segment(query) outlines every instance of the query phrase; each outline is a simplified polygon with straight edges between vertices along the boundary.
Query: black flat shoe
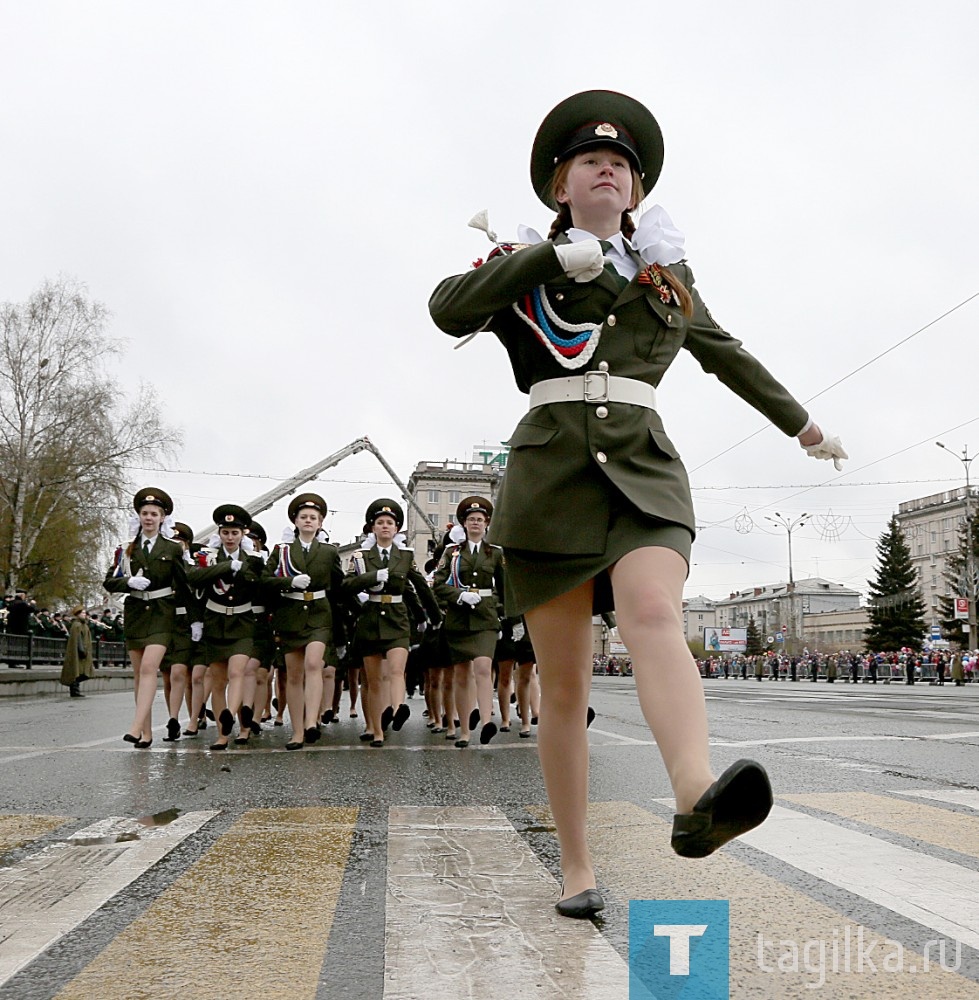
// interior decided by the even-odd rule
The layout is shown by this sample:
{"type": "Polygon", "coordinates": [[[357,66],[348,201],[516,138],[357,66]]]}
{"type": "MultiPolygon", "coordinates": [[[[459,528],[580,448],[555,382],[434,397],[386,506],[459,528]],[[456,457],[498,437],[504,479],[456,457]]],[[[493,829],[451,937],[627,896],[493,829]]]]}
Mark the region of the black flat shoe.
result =
{"type": "Polygon", "coordinates": [[[334,718],[334,713],[332,709],[328,709],[322,714],[321,721],[324,725],[332,722],[334,718]]]}
{"type": "Polygon", "coordinates": [[[460,739],[455,740],[455,747],[460,748],[468,748],[470,741],[467,739],[460,739]]]}
{"type": "Polygon", "coordinates": [[[479,710],[480,709],[476,708],[471,711],[469,718],[470,729],[472,730],[476,728],[480,720],[480,715],[479,710]]]}
{"type": "Polygon", "coordinates": [[[374,734],[370,732],[364,732],[359,735],[360,741],[364,742],[373,741],[374,737],[374,734]]]}
{"type": "Polygon", "coordinates": [[[204,714],[211,722],[216,721],[214,713],[212,709],[206,708],[204,710],[204,714]]]}
{"type": "Polygon", "coordinates": [[[405,702],[399,706],[393,718],[392,727],[394,731],[400,731],[411,714],[410,708],[405,702]]]}
{"type": "Polygon", "coordinates": [[[531,737],[532,733],[529,731],[525,731],[521,730],[518,735],[522,739],[526,739],[531,737]]]}
{"type": "Polygon", "coordinates": [[[481,729],[479,737],[479,741],[481,745],[485,745],[489,743],[497,733],[498,731],[496,724],[491,721],[485,724],[481,729]]]}
{"type": "Polygon", "coordinates": [[[182,734],[185,737],[193,738],[198,736],[199,734],[198,730],[185,729],[182,734]]]}
{"type": "Polygon", "coordinates": [[[245,746],[250,742],[249,737],[238,737],[233,741],[236,746],[245,746]]]}
{"type": "Polygon", "coordinates": [[[586,723],[586,728],[590,727],[596,716],[594,709],[590,705],[587,710],[586,723]]]}
{"type": "Polygon", "coordinates": [[[533,725],[537,725],[538,723],[538,717],[536,716],[532,716],[531,720],[531,724],[533,725]]]}
{"type": "Polygon", "coordinates": [[[140,741],[139,737],[134,736],[128,733],[123,735],[123,740],[127,742],[132,744],[136,744],[140,741]]]}
{"type": "Polygon", "coordinates": [[[319,741],[321,735],[320,730],[316,727],[311,727],[304,730],[304,742],[310,744],[314,744],[319,741]]]}
{"type": "Polygon", "coordinates": [[[229,744],[225,743],[212,743],[209,748],[210,750],[219,752],[227,750],[229,744]]]}
{"type": "Polygon", "coordinates": [[[288,751],[301,750],[304,746],[304,742],[290,742],[285,745],[285,749],[288,751]]]}
{"type": "Polygon", "coordinates": [[[249,726],[251,733],[255,735],[259,735],[263,732],[261,725],[253,720],[249,726]]]}
{"type": "Polygon", "coordinates": [[[560,915],[571,918],[584,919],[590,918],[604,909],[605,905],[603,898],[597,889],[588,889],[568,899],[559,901],[555,904],[555,908],[560,915]]]}
{"type": "Polygon", "coordinates": [[[373,748],[379,748],[384,746],[384,740],[375,739],[370,742],[370,746],[373,748]]]}
{"type": "Polygon", "coordinates": [[[678,855],[690,858],[705,858],[729,841],[761,824],[768,815],[773,803],[772,791],[767,774],[761,765],[751,760],[743,759],[732,764],[700,798],[690,813],[675,815],[670,845],[678,855]]]}
{"type": "Polygon", "coordinates": [[[134,748],[139,749],[147,749],[152,745],[153,741],[152,737],[148,740],[140,740],[134,743],[134,748]]]}
{"type": "Polygon", "coordinates": [[[221,733],[224,737],[230,735],[233,730],[235,720],[233,715],[227,708],[221,711],[219,718],[221,733]]]}
{"type": "Polygon", "coordinates": [[[246,705],[242,705],[239,713],[241,726],[246,729],[250,728],[252,722],[254,718],[254,709],[250,706],[246,705]]]}
{"type": "Polygon", "coordinates": [[[498,729],[502,733],[508,733],[511,731],[511,727],[508,725],[503,725],[498,729]]]}
{"type": "Polygon", "coordinates": [[[451,733],[446,733],[445,735],[445,739],[454,741],[457,737],[455,732],[451,733]]]}
{"type": "Polygon", "coordinates": [[[280,727],[284,725],[284,721],[277,719],[272,723],[276,727],[280,727]]]}
{"type": "Polygon", "coordinates": [[[164,741],[169,742],[173,742],[179,739],[181,734],[181,727],[179,721],[174,718],[170,718],[167,723],[167,734],[164,738],[164,741]]]}
{"type": "Polygon", "coordinates": [[[383,710],[381,718],[382,730],[386,732],[393,721],[394,715],[394,710],[392,706],[388,706],[383,710]]]}

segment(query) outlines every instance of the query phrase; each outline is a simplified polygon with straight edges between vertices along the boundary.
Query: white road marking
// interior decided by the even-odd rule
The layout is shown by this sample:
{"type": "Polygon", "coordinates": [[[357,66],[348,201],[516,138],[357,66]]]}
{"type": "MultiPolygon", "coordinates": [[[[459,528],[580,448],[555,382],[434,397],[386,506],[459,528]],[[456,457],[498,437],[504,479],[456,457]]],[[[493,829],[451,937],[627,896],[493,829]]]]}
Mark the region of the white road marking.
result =
{"type": "Polygon", "coordinates": [[[903,790],[895,790],[892,794],[922,798],[954,805],[963,805],[979,812],[979,790],[969,789],[917,790],[903,790]]]}
{"type": "Polygon", "coordinates": [[[629,994],[628,966],[590,921],[561,918],[553,908],[559,894],[558,885],[503,814],[494,807],[393,807],[389,813],[384,1000],[405,1000],[433,995],[460,997],[504,997],[508,1000],[556,1000],[567,997],[586,997],[590,1000],[617,1000],[629,994]]]}
{"type": "Polygon", "coordinates": [[[788,864],[925,926],[952,940],[957,940],[973,948],[979,948],[979,872],[932,857],[797,811],[776,805],[765,824],[741,838],[743,842],[788,864]]]}
{"type": "Polygon", "coordinates": [[[136,820],[116,817],[100,821],[72,835],[67,841],[49,846],[14,866],[0,870],[0,986],[160,860],[187,837],[218,814],[213,811],[191,812],[162,827],[146,827],[136,820]]]}

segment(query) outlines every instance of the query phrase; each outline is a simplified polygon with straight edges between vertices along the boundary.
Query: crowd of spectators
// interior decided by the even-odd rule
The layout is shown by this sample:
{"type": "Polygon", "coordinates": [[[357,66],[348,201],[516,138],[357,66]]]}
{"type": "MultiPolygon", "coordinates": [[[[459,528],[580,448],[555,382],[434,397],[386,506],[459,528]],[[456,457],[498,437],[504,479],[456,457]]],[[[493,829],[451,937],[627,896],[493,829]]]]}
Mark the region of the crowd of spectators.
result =
{"type": "Polygon", "coordinates": [[[835,653],[806,652],[800,655],[776,654],[770,652],[752,655],[737,654],[702,658],[697,661],[702,676],[706,678],[734,678],[781,681],[824,680],[828,682],[869,683],[900,681],[910,685],[920,681],[943,684],[948,680],[957,685],[972,682],[979,670],[979,655],[946,650],[885,652],[852,652],[847,650],[835,653]]]}
{"type": "MultiPolygon", "coordinates": [[[[21,590],[0,599],[0,632],[12,635],[68,639],[71,621],[71,612],[40,607],[28,592],[21,590]]],[[[87,621],[93,641],[124,641],[122,613],[112,608],[90,610],[87,621]]]]}

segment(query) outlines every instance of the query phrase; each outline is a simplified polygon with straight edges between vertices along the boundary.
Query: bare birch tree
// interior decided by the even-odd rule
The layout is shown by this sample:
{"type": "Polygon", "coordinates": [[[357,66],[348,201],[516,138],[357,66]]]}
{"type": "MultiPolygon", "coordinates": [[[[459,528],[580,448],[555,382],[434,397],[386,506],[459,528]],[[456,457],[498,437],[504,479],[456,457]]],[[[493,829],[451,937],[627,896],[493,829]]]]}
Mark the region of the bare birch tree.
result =
{"type": "MultiPolygon", "coordinates": [[[[128,491],[126,468],[171,454],[179,441],[178,433],[164,424],[152,388],[142,384],[128,401],[120,386],[106,373],[105,361],[121,353],[121,343],[107,336],[108,313],[104,305],[89,298],[84,287],[68,277],[46,282],[24,303],[0,304],[0,566],[7,591],[18,585],[37,587],[45,572],[34,556],[55,551],[78,566],[85,561],[84,548],[102,547],[128,491]],[[65,544],[51,545],[50,533],[56,531],[65,544]]],[[[56,574],[64,584],[76,575],[62,566],[56,574]]]]}

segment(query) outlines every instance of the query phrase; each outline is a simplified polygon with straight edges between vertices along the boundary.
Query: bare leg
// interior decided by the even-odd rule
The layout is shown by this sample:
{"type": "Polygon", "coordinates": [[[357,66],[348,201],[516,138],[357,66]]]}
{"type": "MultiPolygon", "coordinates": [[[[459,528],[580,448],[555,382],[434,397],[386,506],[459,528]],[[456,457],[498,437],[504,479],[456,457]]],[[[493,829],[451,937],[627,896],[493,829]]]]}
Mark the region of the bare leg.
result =
{"type": "Polygon", "coordinates": [[[518,663],[516,688],[517,696],[517,707],[521,722],[521,732],[530,733],[532,713],[530,698],[531,683],[534,673],[534,663],[518,663]]]}
{"type": "Polygon", "coordinates": [[[152,705],[156,695],[160,665],[166,652],[166,646],[155,644],[144,647],[142,651],[131,651],[135,672],[138,653],[138,685],[136,691],[136,711],[130,733],[144,741],[152,739],[152,705]]]}
{"type": "MultiPolygon", "coordinates": [[[[475,700],[471,695],[472,675],[472,660],[453,665],[453,681],[454,705],[460,722],[458,735],[460,739],[468,740],[472,737],[469,725],[469,717],[475,700]]],[[[450,726],[453,721],[450,717],[450,726]]]]}
{"type": "Polygon", "coordinates": [[[381,719],[382,714],[389,701],[380,693],[388,687],[383,680],[386,669],[385,659],[379,655],[372,655],[363,657],[366,677],[366,684],[364,692],[363,703],[365,714],[366,731],[372,733],[376,740],[383,739],[383,729],[381,719]]]}
{"type": "Polygon", "coordinates": [[[480,726],[485,725],[491,720],[493,703],[492,657],[476,657],[473,661],[473,672],[476,689],[476,700],[479,708],[480,726]]]}
{"type": "Polygon", "coordinates": [[[405,671],[408,654],[408,649],[390,649],[386,654],[390,679],[390,704],[396,711],[406,700],[406,682],[405,671]]]}
{"type": "Polygon", "coordinates": [[[592,633],[591,624],[593,584],[589,582],[526,613],[525,619],[530,630],[540,675],[541,691],[541,713],[538,731],[538,749],[541,766],[561,850],[561,867],[564,878],[562,898],[568,898],[597,885],[587,841],[587,818],[589,754],[586,718],[591,680],[592,633]]]}
{"type": "Polygon", "coordinates": [[[678,813],[687,813],[715,779],[710,769],[707,719],[702,679],[687,646],[682,629],[682,590],[687,568],[682,557],[670,549],[648,547],[628,553],[611,571],[619,631],[631,655],[640,705],[662,755],[676,799],[678,813]]]}
{"type": "Polygon", "coordinates": [[[323,673],[325,650],[325,644],[321,642],[311,642],[306,646],[304,658],[305,686],[305,728],[315,728],[319,723],[323,686],[323,673]]]}
{"type": "Polygon", "coordinates": [[[191,676],[191,706],[190,719],[188,725],[188,733],[197,734],[199,718],[205,702],[205,692],[204,681],[207,667],[203,664],[196,664],[192,667],[191,676]]]}
{"type": "Polygon", "coordinates": [[[219,745],[227,745],[230,737],[222,734],[220,719],[222,712],[228,708],[227,701],[227,694],[229,667],[228,662],[214,662],[209,665],[209,673],[211,680],[211,703],[214,716],[217,721],[218,733],[215,742],[219,745]]]}
{"type": "Polygon", "coordinates": [[[265,720],[269,701],[269,685],[270,673],[267,667],[256,660],[257,665],[255,673],[255,692],[253,709],[254,713],[254,720],[259,723],[265,720]]]}
{"type": "Polygon", "coordinates": [[[242,688],[241,703],[242,707],[247,706],[253,710],[253,718],[260,719],[260,714],[256,709],[256,703],[258,683],[258,670],[260,666],[260,661],[253,657],[249,657],[245,666],[242,681],[242,688]]]}
{"type": "Polygon", "coordinates": [[[454,677],[454,667],[439,669],[442,694],[443,709],[446,721],[446,737],[455,735],[456,728],[454,723],[457,713],[455,702],[454,677]]]}
{"type": "MultiPolygon", "coordinates": [[[[243,703],[243,698],[245,682],[245,672],[249,659],[248,654],[239,654],[231,657],[228,663],[227,707],[232,714],[237,716],[243,703]]],[[[216,715],[221,714],[216,711],[216,715]]]]}
{"type": "Polygon", "coordinates": [[[352,718],[357,716],[356,706],[358,698],[360,681],[360,667],[349,666],[347,674],[348,688],[350,703],[349,715],[352,718]]]}
{"type": "Polygon", "coordinates": [[[497,691],[497,698],[501,716],[501,728],[508,728],[510,724],[510,698],[513,687],[513,668],[514,664],[512,660],[499,661],[499,673],[497,691]]]}
{"type": "Polygon", "coordinates": [[[172,664],[170,672],[170,695],[168,699],[169,712],[170,718],[179,720],[180,709],[184,701],[187,687],[188,669],[187,664],[172,664]]]}
{"type": "MultiPolygon", "coordinates": [[[[304,698],[305,657],[304,649],[290,651],[285,654],[286,667],[285,700],[288,706],[292,738],[289,742],[300,743],[304,742],[304,719],[305,715],[304,698]]],[[[283,705],[280,694],[279,709],[280,717],[283,705]]]]}

